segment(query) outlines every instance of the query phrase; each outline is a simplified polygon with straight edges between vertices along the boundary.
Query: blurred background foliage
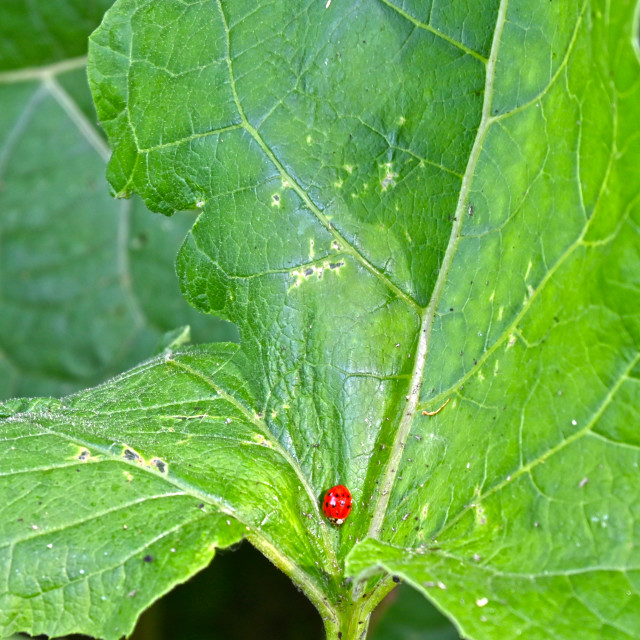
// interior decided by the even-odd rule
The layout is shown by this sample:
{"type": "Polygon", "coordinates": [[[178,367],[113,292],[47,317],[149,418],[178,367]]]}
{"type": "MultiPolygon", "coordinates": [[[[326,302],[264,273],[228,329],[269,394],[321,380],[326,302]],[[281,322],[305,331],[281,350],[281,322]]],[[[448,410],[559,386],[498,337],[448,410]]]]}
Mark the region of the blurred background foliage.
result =
{"type": "MultiPolygon", "coordinates": [[[[161,350],[171,331],[189,324],[193,343],[237,340],[234,326],[192,310],[180,295],[174,265],[176,253],[196,214],[189,211],[167,219],[149,212],[137,198],[122,202],[110,198],[104,172],[109,153],[97,121],[86,79],[85,61],[87,38],[114,0],[4,0],[0,6],[0,261],[0,399],[18,396],[61,396],[102,382],[161,350]]],[[[288,579],[247,543],[219,554],[210,567],[160,600],[141,617],[133,640],[294,639],[320,640],[323,636],[321,620],[313,607],[288,579]]],[[[372,640],[451,640],[459,636],[447,620],[411,588],[401,585],[381,606],[373,619],[372,640]]]]}

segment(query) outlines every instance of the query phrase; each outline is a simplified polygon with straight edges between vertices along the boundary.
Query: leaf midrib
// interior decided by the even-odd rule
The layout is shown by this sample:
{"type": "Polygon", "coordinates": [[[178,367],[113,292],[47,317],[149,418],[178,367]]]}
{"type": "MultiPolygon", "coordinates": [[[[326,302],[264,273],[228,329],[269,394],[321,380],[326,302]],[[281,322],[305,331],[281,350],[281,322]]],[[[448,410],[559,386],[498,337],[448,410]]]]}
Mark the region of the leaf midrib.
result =
{"type": "Polygon", "coordinates": [[[465,215],[465,210],[475,170],[482,148],[484,140],[491,124],[491,108],[493,97],[493,84],[502,30],[505,23],[508,0],[501,0],[497,15],[491,51],[486,67],[485,89],[481,119],[462,182],[449,241],[428,306],[422,313],[417,352],[409,389],[407,402],[384,472],[368,533],[368,537],[376,539],[380,536],[400,460],[402,456],[405,442],[419,401],[423,378],[435,314],[444,290],[460,238],[460,232],[465,215]]]}
{"type": "MultiPolygon", "coordinates": [[[[369,537],[376,538],[380,535],[382,522],[386,513],[395,479],[395,475],[403,450],[403,444],[410,428],[419,399],[435,312],[443,292],[459,241],[464,212],[476,165],[491,122],[491,106],[493,98],[493,84],[501,35],[506,18],[508,0],[501,0],[497,16],[490,56],[487,60],[480,58],[486,65],[485,91],[481,119],[474,143],[464,175],[448,244],[428,306],[424,308],[392,282],[389,277],[374,266],[350,243],[337,231],[304,190],[285,168],[256,130],[247,119],[236,89],[231,57],[229,27],[221,2],[217,0],[220,17],[224,27],[226,40],[226,60],[232,93],[243,126],[290,185],[318,220],[349,253],[388,288],[420,314],[421,321],[414,367],[409,384],[408,400],[395,437],[388,460],[384,467],[383,480],[379,489],[368,532],[369,537]]],[[[478,59],[477,52],[465,51],[478,59]]],[[[398,10],[395,6],[383,0],[389,7],[398,10]]],[[[443,37],[437,30],[436,35],[443,37]]]]}

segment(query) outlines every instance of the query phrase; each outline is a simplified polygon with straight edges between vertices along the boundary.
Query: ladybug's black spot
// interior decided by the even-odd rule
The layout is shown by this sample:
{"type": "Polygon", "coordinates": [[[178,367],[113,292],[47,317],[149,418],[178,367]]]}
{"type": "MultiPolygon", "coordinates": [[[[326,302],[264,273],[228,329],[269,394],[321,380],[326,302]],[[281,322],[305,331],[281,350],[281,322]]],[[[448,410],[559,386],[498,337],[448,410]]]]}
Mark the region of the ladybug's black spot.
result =
{"type": "Polygon", "coordinates": [[[327,507],[329,507],[329,502],[327,502],[329,501],[325,502],[325,507],[329,508],[327,507]]]}

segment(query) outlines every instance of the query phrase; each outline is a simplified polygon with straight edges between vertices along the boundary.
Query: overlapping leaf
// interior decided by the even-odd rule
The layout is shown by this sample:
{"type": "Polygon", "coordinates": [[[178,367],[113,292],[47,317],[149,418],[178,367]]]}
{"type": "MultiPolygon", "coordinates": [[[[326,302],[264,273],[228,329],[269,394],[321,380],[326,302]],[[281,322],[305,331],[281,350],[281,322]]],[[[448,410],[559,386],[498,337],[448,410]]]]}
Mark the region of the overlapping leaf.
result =
{"type": "Polygon", "coordinates": [[[118,203],[109,198],[103,172],[110,152],[98,130],[86,76],[86,57],[68,58],[86,53],[88,37],[111,2],[39,1],[31,3],[7,2],[0,9],[0,69],[14,69],[0,72],[0,206],[0,265],[2,281],[0,303],[0,399],[20,395],[64,395],[102,381],[152,355],[163,333],[179,325],[191,324],[194,341],[228,339],[232,334],[213,320],[193,311],[184,301],[175,282],[175,252],[194,219],[182,215],[158,225],[139,199],[118,203]]]}
{"type": "MultiPolygon", "coordinates": [[[[5,405],[0,474],[0,497],[6,517],[2,523],[0,556],[3,590],[0,600],[0,628],[58,635],[80,630],[101,637],[116,638],[131,632],[138,614],[163,592],[209,563],[216,546],[226,546],[246,535],[268,555],[300,559],[320,557],[327,533],[316,526],[317,502],[283,450],[273,442],[258,416],[253,415],[245,386],[229,361],[238,347],[231,345],[196,349],[152,361],[99,388],[59,401],[15,402],[5,405]]],[[[328,591],[328,574],[335,572],[328,558],[321,563],[289,567],[292,575],[305,573],[328,591]]]]}

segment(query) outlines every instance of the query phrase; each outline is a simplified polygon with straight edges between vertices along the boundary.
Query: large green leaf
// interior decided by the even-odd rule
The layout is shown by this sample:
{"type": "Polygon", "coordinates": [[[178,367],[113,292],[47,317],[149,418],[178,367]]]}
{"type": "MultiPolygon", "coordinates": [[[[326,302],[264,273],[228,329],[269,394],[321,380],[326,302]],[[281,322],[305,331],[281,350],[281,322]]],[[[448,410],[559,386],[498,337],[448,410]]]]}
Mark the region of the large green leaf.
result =
{"type": "MultiPolygon", "coordinates": [[[[0,629],[60,635],[79,630],[100,637],[118,638],[132,630],[138,614],[164,591],[208,564],[216,547],[232,544],[245,534],[267,554],[295,558],[315,558],[327,543],[326,525],[308,524],[304,512],[317,514],[317,505],[286,451],[270,441],[260,420],[249,409],[252,403],[230,360],[237,350],[236,345],[213,345],[174,356],[167,355],[133,370],[108,384],[63,400],[11,401],[0,410],[5,417],[0,452],[0,501],[5,515],[0,526],[0,581],[5,587],[0,595],[0,629]],[[279,539],[279,549],[271,548],[267,536],[279,539]]],[[[303,569],[326,588],[332,568],[327,558],[321,568],[313,563],[303,569]]],[[[302,567],[290,566],[293,575],[304,573],[302,567]]]]}
{"type": "MultiPolygon", "coordinates": [[[[136,610],[204,564],[197,543],[173,575],[159,573],[116,632],[108,623],[112,605],[86,608],[96,585],[64,567],[86,558],[87,577],[105,572],[92,541],[128,508],[137,483],[155,489],[135,504],[136,517],[149,522],[149,533],[121,548],[140,561],[155,538],[198,530],[222,546],[243,533],[299,584],[323,613],[329,637],[361,638],[371,609],[395,584],[381,570],[401,574],[456,619],[463,632],[477,638],[524,634],[528,637],[625,637],[640,626],[637,600],[638,444],[637,429],[640,326],[638,260],[640,203],[639,68],[631,43],[631,3],[450,3],[330,2],[283,3],[119,0],[91,40],[89,73],[100,119],[114,147],[108,175],[115,195],[140,194],[150,208],[169,214],[188,207],[202,210],[177,259],[184,294],[197,308],[236,322],[243,345],[172,353],[100,388],[53,405],[11,406],[5,430],[21,444],[1,459],[7,492],[34,495],[58,465],[94,461],[114,489],[92,497],[91,524],[79,525],[70,505],[55,523],[48,506],[59,498],[57,488],[24,520],[6,535],[10,569],[26,577],[5,576],[8,628],[61,633],[76,630],[114,637],[132,625],[136,610]],[[337,481],[351,487],[355,511],[340,530],[331,530],[318,511],[318,496],[337,481]],[[33,527],[58,529],[67,554],[51,561],[43,548],[31,551],[33,527]],[[66,615],[47,621],[48,593],[42,575],[53,575],[56,594],[75,588],[91,595],[56,596],[66,615]],[[189,504],[200,503],[214,515],[198,524],[187,519],[189,504]],[[166,512],[153,507],[148,495],[168,495],[166,512]],[[22,549],[44,560],[35,574],[22,549]],[[436,416],[422,415],[451,397],[453,401],[436,416]],[[344,582],[346,571],[364,581],[344,582]]],[[[67,472],[65,491],[87,486],[80,475],[67,472]]],[[[164,545],[153,557],[170,558],[164,545]]]]}

